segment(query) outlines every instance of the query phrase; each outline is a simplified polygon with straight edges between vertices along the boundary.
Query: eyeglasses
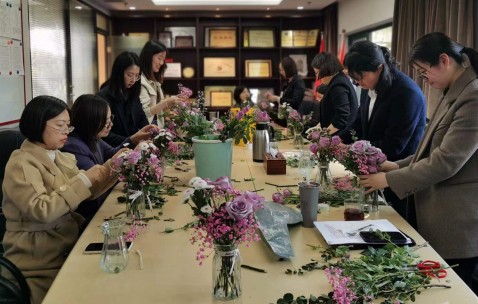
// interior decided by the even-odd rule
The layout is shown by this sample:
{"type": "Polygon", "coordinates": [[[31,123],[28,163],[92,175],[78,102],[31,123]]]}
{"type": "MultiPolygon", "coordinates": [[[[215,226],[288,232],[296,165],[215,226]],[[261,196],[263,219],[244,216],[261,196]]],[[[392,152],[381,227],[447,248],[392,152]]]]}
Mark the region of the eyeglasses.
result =
{"type": "Polygon", "coordinates": [[[136,82],[140,80],[141,76],[140,74],[125,73],[125,75],[124,73],[125,77],[130,78],[128,79],[132,79],[136,82]]]}
{"type": "Polygon", "coordinates": [[[112,114],[108,120],[106,121],[105,128],[107,128],[113,126],[114,115],[112,114]]]}
{"type": "Polygon", "coordinates": [[[70,126],[66,125],[62,127],[58,128],[56,128],[52,126],[47,124],[46,126],[47,126],[57,131],[61,134],[68,134],[72,132],[75,128],[74,126],[70,126]]]}
{"type": "MultiPolygon", "coordinates": [[[[428,79],[427,75],[430,71],[429,70],[417,65],[421,70],[418,69],[416,70],[419,78],[424,79],[428,79]]],[[[428,68],[431,68],[432,67],[431,63],[428,68]]]]}

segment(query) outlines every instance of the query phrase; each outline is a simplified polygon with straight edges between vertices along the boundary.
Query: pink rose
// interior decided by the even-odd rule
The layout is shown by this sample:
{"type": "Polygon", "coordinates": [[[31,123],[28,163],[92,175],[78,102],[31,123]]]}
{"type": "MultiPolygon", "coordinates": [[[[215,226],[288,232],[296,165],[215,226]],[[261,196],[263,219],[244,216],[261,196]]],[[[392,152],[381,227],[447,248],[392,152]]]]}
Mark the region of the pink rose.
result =
{"type": "Polygon", "coordinates": [[[251,213],[253,212],[253,207],[252,203],[248,202],[244,197],[240,196],[235,198],[232,202],[227,202],[225,208],[229,215],[234,218],[238,221],[246,217],[251,213]]]}

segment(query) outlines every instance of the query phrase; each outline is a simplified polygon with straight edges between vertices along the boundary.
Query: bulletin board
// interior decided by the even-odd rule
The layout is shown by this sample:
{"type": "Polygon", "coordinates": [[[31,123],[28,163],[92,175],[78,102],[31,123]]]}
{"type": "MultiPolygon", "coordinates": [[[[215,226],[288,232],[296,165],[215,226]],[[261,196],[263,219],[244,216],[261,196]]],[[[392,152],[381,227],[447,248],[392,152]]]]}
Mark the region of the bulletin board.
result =
{"type": "Polygon", "coordinates": [[[0,0],[0,126],[17,123],[26,104],[25,88],[24,50],[22,28],[22,10],[20,0],[0,0]]]}

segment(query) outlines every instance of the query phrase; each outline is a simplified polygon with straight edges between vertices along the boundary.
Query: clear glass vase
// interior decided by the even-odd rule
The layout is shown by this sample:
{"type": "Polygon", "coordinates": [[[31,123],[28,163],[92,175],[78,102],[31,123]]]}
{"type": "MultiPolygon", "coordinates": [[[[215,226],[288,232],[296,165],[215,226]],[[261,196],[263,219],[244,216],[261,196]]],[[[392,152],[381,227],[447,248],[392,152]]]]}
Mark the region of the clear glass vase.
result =
{"type": "Polygon", "coordinates": [[[214,245],[215,249],[215,252],[213,260],[212,279],[213,285],[213,295],[216,299],[223,300],[231,300],[239,297],[241,293],[241,263],[239,254],[239,250],[236,245],[214,245]]]}
{"type": "Polygon", "coordinates": [[[319,184],[321,189],[325,189],[328,188],[333,187],[332,174],[331,176],[330,166],[329,168],[330,163],[326,161],[320,161],[318,165],[318,168],[316,180],[319,184]]]}
{"type": "Polygon", "coordinates": [[[376,212],[377,212],[379,208],[378,209],[379,204],[378,199],[378,190],[376,190],[368,194],[365,194],[366,188],[363,189],[362,204],[362,208],[365,214],[369,213],[376,212]]]}
{"type": "Polygon", "coordinates": [[[123,235],[123,229],[125,222],[121,220],[111,220],[103,223],[101,227],[104,235],[104,241],[100,261],[100,268],[104,271],[108,273],[118,273],[125,269],[128,263],[128,252],[123,235]]]}
{"type": "Polygon", "coordinates": [[[299,125],[297,126],[295,126],[293,130],[294,130],[294,135],[293,144],[295,149],[301,150],[303,149],[304,141],[302,135],[303,127],[299,125]]]}
{"type": "Polygon", "coordinates": [[[144,188],[138,189],[127,188],[126,193],[126,216],[132,220],[140,220],[145,217],[146,211],[146,197],[147,193],[146,193],[144,188]]]}

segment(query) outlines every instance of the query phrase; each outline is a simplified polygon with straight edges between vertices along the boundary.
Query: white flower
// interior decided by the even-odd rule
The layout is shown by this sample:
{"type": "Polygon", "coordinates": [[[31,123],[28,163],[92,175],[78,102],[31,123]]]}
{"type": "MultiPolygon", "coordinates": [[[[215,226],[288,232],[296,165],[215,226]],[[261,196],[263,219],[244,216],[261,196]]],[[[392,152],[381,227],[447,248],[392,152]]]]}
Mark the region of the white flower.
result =
{"type": "Polygon", "coordinates": [[[201,179],[193,183],[192,186],[196,189],[211,189],[215,187],[211,185],[210,185],[205,181],[201,179]]]}
{"type": "Polygon", "coordinates": [[[149,147],[153,149],[157,149],[157,148],[153,143],[149,143],[149,147]]]}
{"type": "Polygon", "coordinates": [[[138,144],[137,148],[144,151],[145,149],[146,151],[149,147],[148,143],[144,142],[142,142],[138,144]]]}
{"type": "Polygon", "coordinates": [[[193,177],[189,182],[189,184],[188,182],[189,186],[193,186],[194,183],[198,181],[203,180],[199,177],[193,177]]]}
{"type": "Polygon", "coordinates": [[[203,213],[210,214],[214,211],[212,207],[208,205],[203,206],[200,210],[203,213]]]}
{"type": "Polygon", "coordinates": [[[194,188],[190,188],[186,189],[183,193],[182,202],[184,205],[187,201],[193,194],[195,190],[194,188]]]}

